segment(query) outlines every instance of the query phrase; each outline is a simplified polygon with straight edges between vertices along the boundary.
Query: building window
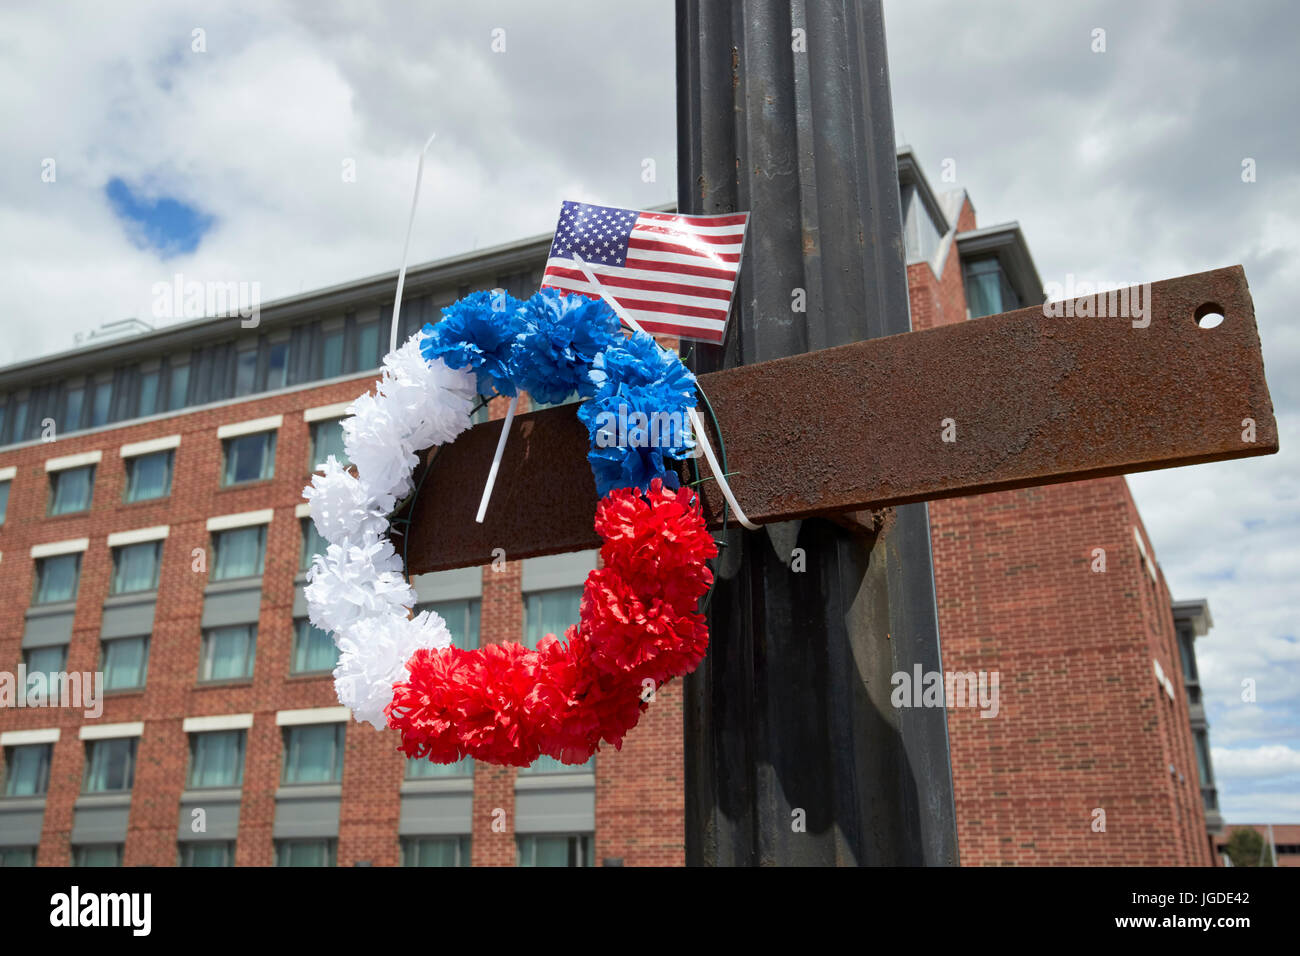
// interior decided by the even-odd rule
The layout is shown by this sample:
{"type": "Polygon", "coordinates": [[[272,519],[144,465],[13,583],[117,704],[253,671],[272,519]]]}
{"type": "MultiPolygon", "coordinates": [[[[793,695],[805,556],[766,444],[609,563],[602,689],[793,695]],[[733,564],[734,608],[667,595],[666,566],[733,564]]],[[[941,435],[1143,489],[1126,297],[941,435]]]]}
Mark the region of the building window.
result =
{"type": "Polygon", "coordinates": [[[540,640],[548,634],[563,637],[568,627],[578,623],[583,587],[573,587],[533,592],[525,594],[524,623],[524,643],[530,649],[536,649],[540,640]]]}
{"type": "Polygon", "coordinates": [[[169,373],[168,410],[175,411],[186,406],[189,381],[189,364],[180,364],[170,366],[169,373]]]}
{"type": "Polygon", "coordinates": [[[318,839],[314,840],[276,840],[276,867],[331,867],[336,865],[336,841],[332,839],[318,839]]]}
{"type": "Polygon", "coordinates": [[[140,543],[112,548],[113,572],[110,591],[112,595],[156,590],[158,586],[162,544],[161,540],[140,543]]]}
{"type": "Polygon", "coordinates": [[[83,793],[119,792],[130,791],[133,785],[135,757],[137,741],[136,737],[122,737],[87,742],[87,754],[83,793]]]}
{"type": "Polygon", "coordinates": [[[118,867],[122,866],[123,844],[98,844],[73,847],[72,852],[74,867],[118,867]]]}
{"type": "Polygon", "coordinates": [[[0,847],[0,868],[9,867],[35,867],[36,847],[0,847]]]}
{"type": "Polygon", "coordinates": [[[288,360],[289,346],[287,342],[270,345],[268,356],[267,374],[265,388],[269,390],[281,389],[287,385],[288,360]]]}
{"type": "Polygon", "coordinates": [[[36,579],[33,603],[40,605],[76,600],[78,589],[81,552],[36,559],[36,579]]]}
{"type": "Polygon", "coordinates": [[[234,865],[234,857],[235,845],[233,841],[206,841],[180,843],[179,865],[183,867],[230,867],[234,865]]]}
{"type": "Polygon", "coordinates": [[[325,379],[336,377],[343,374],[344,344],[344,329],[341,325],[332,331],[327,331],[322,334],[322,360],[321,377],[325,379]]]}
{"type": "Polygon", "coordinates": [[[594,841],[590,834],[571,834],[567,835],[522,835],[517,837],[518,866],[559,867],[594,867],[594,841]]]}
{"type": "Polygon", "coordinates": [[[324,465],[331,454],[341,465],[350,463],[344,447],[342,424],[342,419],[313,422],[311,428],[311,467],[314,471],[324,465]]]}
{"type": "Polygon", "coordinates": [[[252,678],[255,657],[256,625],[246,624],[213,628],[204,632],[202,640],[199,682],[211,682],[243,680],[252,678]]]}
{"type": "MultiPolygon", "coordinates": [[[[454,646],[463,650],[475,650],[479,645],[479,637],[481,602],[478,598],[471,599],[420,604],[415,609],[416,613],[424,611],[433,611],[444,619],[450,632],[454,646]]],[[[577,623],[576,616],[573,623],[577,623]]]]}
{"type": "Polygon", "coordinates": [[[277,432],[267,431],[225,439],[223,443],[224,459],[223,486],[231,486],[243,483],[266,480],[273,477],[277,432]]]}
{"type": "Polygon", "coordinates": [[[284,759],[282,782],[287,785],[340,783],[342,778],[345,724],[329,723],[289,727],[284,730],[284,759]]]}
{"type": "Polygon", "coordinates": [[[190,764],[187,782],[188,789],[221,788],[232,788],[242,786],[246,732],[242,730],[197,733],[190,735],[190,764]]]}
{"type": "Polygon", "coordinates": [[[91,420],[91,427],[98,427],[108,423],[111,408],[112,392],[112,385],[111,380],[94,384],[92,395],[91,420]]]}
{"type": "Polygon", "coordinates": [[[156,453],[136,456],[126,459],[126,483],[124,501],[128,503],[155,499],[168,496],[171,489],[174,451],[169,450],[156,453]]]}
{"type": "Polygon", "coordinates": [[[913,183],[902,186],[901,194],[904,225],[904,236],[907,261],[930,261],[938,248],[941,237],[939,230],[921,193],[913,183]]]}
{"type": "Polygon", "coordinates": [[[141,373],[139,381],[139,394],[137,410],[137,417],[145,417],[155,414],[158,410],[160,371],[156,369],[141,373]]]}
{"type": "Polygon", "coordinates": [[[214,532],[212,536],[214,555],[212,579],[218,581],[260,576],[264,569],[266,525],[256,525],[247,527],[214,532]]]}
{"type": "Polygon", "coordinates": [[[0,525],[4,524],[7,514],[7,506],[9,498],[11,484],[11,480],[0,482],[0,525]]]}
{"type": "Polygon", "coordinates": [[[291,674],[311,674],[332,672],[338,661],[339,651],[330,634],[314,626],[308,618],[295,619],[295,637],[291,670],[291,674]]]}
{"type": "Polygon", "coordinates": [[[995,255],[967,261],[964,268],[967,303],[972,319],[1014,310],[1020,307],[1020,301],[995,255]]]}
{"type": "Polygon", "coordinates": [[[329,544],[318,531],[314,522],[310,517],[301,519],[302,547],[300,558],[300,569],[305,570],[311,566],[313,557],[318,554],[325,554],[329,544]]]}
{"type": "Polygon", "coordinates": [[[51,517],[84,511],[90,508],[94,481],[95,465],[73,468],[50,472],[50,497],[48,513],[51,517]]]}
{"type": "Polygon", "coordinates": [[[82,420],[84,403],[85,389],[82,385],[69,387],[65,392],[64,401],[63,416],[62,420],[66,431],[75,431],[80,429],[82,420]]]}
{"type": "Polygon", "coordinates": [[[378,319],[358,324],[356,332],[357,336],[357,347],[352,371],[363,371],[378,367],[381,360],[379,326],[378,319]]]}
{"type": "MultiPolygon", "coordinates": [[[[28,675],[39,673],[50,675],[63,674],[66,664],[68,644],[55,645],[24,650],[22,656],[28,675]]],[[[49,680],[45,691],[35,688],[29,690],[28,699],[37,704],[44,704],[49,694],[48,688],[54,687],[54,681],[49,680]]]]}
{"type": "Polygon", "coordinates": [[[258,361],[258,351],[256,347],[242,349],[236,353],[235,396],[245,396],[255,392],[258,361]]]}
{"type": "Polygon", "coordinates": [[[4,797],[38,796],[47,793],[52,744],[31,744],[6,748],[4,755],[4,797]]]}
{"type": "Polygon", "coordinates": [[[435,778],[464,777],[472,777],[474,772],[474,762],[472,758],[466,757],[449,764],[439,764],[423,758],[408,758],[406,762],[406,779],[413,780],[435,778]]]}
{"type": "Polygon", "coordinates": [[[447,867],[470,866],[470,836],[452,836],[450,837],[433,837],[407,838],[402,840],[402,865],[410,867],[447,867]]]}
{"type": "Polygon", "coordinates": [[[109,640],[102,643],[102,669],[104,673],[104,690],[109,691],[143,689],[147,679],[149,639],[146,635],[109,640]]]}

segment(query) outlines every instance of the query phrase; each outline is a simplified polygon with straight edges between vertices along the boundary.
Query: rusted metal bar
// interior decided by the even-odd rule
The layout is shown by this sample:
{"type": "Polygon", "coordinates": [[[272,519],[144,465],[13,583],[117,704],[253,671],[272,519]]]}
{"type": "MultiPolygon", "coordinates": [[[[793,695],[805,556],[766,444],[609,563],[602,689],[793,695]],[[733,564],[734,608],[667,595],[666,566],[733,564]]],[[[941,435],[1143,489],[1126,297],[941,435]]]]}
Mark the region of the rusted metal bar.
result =
{"type": "MultiPolygon", "coordinates": [[[[1275,453],[1278,439],[1249,289],[1240,265],[1151,284],[1144,317],[1097,317],[1098,297],[1077,299],[1064,317],[1047,317],[1039,306],[919,332],[880,338],[700,376],[725,438],[732,487],[751,518],[761,522],[840,514],[927,500],[1275,453]],[[1217,328],[1200,329],[1196,318],[1208,309],[1226,317],[1217,328]]],[[[498,547],[512,560],[597,546],[592,521],[597,494],[585,457],[587,434],[569,405],[517,418],[485,524],[474,524],[476,505],[501,426],[499,421],[477,426],[452,445],[440,450],[418,499],[407,562],[412,573],[489,563],[498,547]]],[[[711,527],[721,526],[722,498],[711,481],[700,488],[711,527]]]]}

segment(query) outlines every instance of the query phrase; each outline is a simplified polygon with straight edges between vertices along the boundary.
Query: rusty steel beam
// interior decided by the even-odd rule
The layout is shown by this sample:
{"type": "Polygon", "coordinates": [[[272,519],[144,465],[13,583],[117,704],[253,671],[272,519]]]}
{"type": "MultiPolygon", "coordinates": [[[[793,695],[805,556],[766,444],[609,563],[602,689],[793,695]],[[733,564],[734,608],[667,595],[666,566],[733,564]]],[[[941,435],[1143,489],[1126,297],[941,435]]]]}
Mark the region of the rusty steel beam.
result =
{"type": "MultiPolygon", "coordinates": [[[[1151,284],[1145,328],[1141,318],[1095,317],[1096,299],[1075,299],[1072,317],[1046,318],[1042,305],[923,331],[880,338],[700,376],[724,436],[732,486],[751,519],[760,522],[846,514],[906,503],[1274,453],[1279,445],[1249,289],[1240,265],[1151,284]],[[1196,318],[1209,308],[1226,316],[1218,328],[1200,329],[1196,318]],[[942,440],[946,419],[952,419],[956,441],[942,440]],[[1254,441],[1243,440],[1246,418],[1254,421],[1254,441]]],[[[416,502],[407,566],[412,574],[489,563],[497,547],[511,560],[598,546],[592,523],[597,494],[585,456],[587,436],[570,405],[517,417],[484,525],[473,520],[502,422],[479,425],[437,454],[416,502]]],[[[710,527],[720,527],[723,501],[714,482],[700,486],[710,527]]]]}

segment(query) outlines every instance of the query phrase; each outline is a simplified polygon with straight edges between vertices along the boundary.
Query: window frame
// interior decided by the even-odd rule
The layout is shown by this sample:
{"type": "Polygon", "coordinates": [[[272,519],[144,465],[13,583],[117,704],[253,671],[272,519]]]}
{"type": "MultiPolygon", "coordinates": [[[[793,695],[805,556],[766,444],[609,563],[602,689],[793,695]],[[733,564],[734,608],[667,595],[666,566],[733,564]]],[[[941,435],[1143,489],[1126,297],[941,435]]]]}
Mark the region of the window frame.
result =
{"type": "Polygon", "coordinates": [[[139,736],[104,738],[85,741],[86,747],[81,794],[113,794],[132,793],[134,785],[139,736]],[[101,747],[118,744],[124,741],[128,742],[126,760],[127,766],[125,776],[130,779],[127,787],[116,789],[88,789],[94,767],[94,752],[101,747]]]}
{"type": "Polygon", "coordinates": [[[49,492],[46,511],[46,517],[59,517],[84,513],[90,511],[93,505],[93,499],[97,465],[91,464],[55,470],[49,473],[49,492]],[[55,505],[58,498],[60,483],[70,475],[89,471],[89,478],[85,501],[83,507],[55,512],[55,505]]]}
{"type": "Polygon", "coordinates": [[[31,602],[32,606],[45,606],[73,602],[77,600],[79,592],[81,561],[84,552],[78,551],[55,555],[51,555],[35,559],[33,595],[31,602]],[[59,560],[66,558],[73,559],[75,566],[73,587],[71,595],[54,600],[39,600],[41,590],[46,570],[48,566],[47,562],[59,560]]]}
{"type": "Polygon", "coordinates": [[[210,532],[210,542],[213,560],[209,573],[211,581],[250,580],[264,576],[268,533],[266,522],[255,525],[247,525],[210,532]],[[255,574],[232,576],[217,575],[221,562],[221,541],[223,536],[249,532],[257,532],[259,552],[255,574]]]}
{"type": "Polygon", "coordinates": [[[104,639],[100,640],[100,670],[104,675],[104,692],[109,693],[117,693],[138,692],[146,687],[148,675],[150,643],[150,635],[136,635],[104,639]],[[108,646],[114,644],[121,644],[129,641],[138,641],[143,643],[143,650],[138,671],[138,683],[127,686],[117,687],[110,687],[108,679],[108,646]]]}
{"type": "Polygon", "coordinates": [[[275,464],[278,442],[278,429],[273,428],[222,439],[221,488],[246,487],[257,483],[272,481],[275,476],[275,464]],[[258,477],[236,481],[231,479],[231,458],[230,454],[233,443],[247,442],[259,438],[262,442],[262,458],[258,477]]]}
{"type": "Polygon", "coordinates": [[[332,721],[327,723],[303,724],[283,727],[282,744],[282,768],[280,784],[284,787],[341,785],[344,766],[344,753],[346,745],[346,723],[332,721]],[[313,731],[318,731],[322,728],[332,728],[335,738],[330,779],[305,781],[290,779],[291,766],[301,752],[301,748],[293,746],[293,738],[298,734],[313,731]]]}
{"type": "Polygon", "coordinates": [[[157,591],[160,579],[161,560],[163,551],[163,538],[155,540],[115,546],[111,548],[111,568],[109,596],[115,596],[133,594],[143,594],[157,591]],[[121,558],[128,549],[142,549],[147,547],[152,549],[154,557],[152,580],[149,587],[130,590],[119,590],[119,578],[121,571],[121,558]]]}
{"type": "Polygon", "coordinates": [[[222,625],[202,629],[199,662],[198,684],[205,685],[238,684],[250,682],[253,678],[255,670],[258,630],[257,623],[222,625]],[[204,677],[205,670],[211,672],[211,652],[214,637],[220,632],[234,631],[243,630],[248,631],[248,641],[245,648],[244,661],[244,672],[239,676],[215,677],[204,677]]]}
{"type": "Polygon", "coordinates": [[[194,849],[198,847],[204,847],[221,846],[224,850],[226,861],[219,866],[232,868],[235,864],[236,840],[215,840],[211,841],[187,840],[178,842],[178,867],[193,868],[198,868],[192,861],[194,849]]]}
{"type": "Polygon", "coordinates": [[[328,632],[315,627],[307,616],[293,618],[294,634],[291,655],[289,672],[291,676],[300,677],[313,676],[317,677],[333,673],[339,657],[339,650],[332,637],[328,632]],[[334,650],[334,663],[325,669],[301,670],[297,668],[300,645],[305,636],[310,636],[313,630],[325,635],[334,650]]]}
{"type": "Polygon", "coordinates": [[[427,835],[405,836],[400,837],[400,867],[420,867],[422,864],[410,862],[413,856],[418,857],[419,844],[430,842],[455,842],[455,861],[451,866],[456,868],[472,866],[472,836],[468,834],[429,834],[427,835]]]}
{"type": "Polygon", "coordinates": [[[4,781],[3,792],[0,796],[17,799],[42,797],[48,794],[53,745],[49,743],[11,745],[4,747],[3,760],[4,781]],[[13,767],[16,750],[41,750],[37,770],[37,789],[30,793],[10,793],[13,783],[13,767]]]}
{"type": "Polygon", "coordinates": [[[569,860],[566,866],[573,868],[594,866],[594,834],[587,832],[562,832],[558,833],[538,833],[516,834],[517,855],[515,864],[520,867],[536,867],[537,848],[536,841],[540,839],[553,839],[566,838],[569,842],[567,849],[569,860]],[[531,842],[531,862],[524,862],[524,842],[531,842]],[[573,862],[580,858],[582,862],[573,862]],[[576,847],[573,841],[578,841],[576,847]]]}
{"type": "Polygon", "coordinates": [[[293,865],[282,861],[282,849],[295,845],[318,844],[324,844],[328,860],[325,867],[337,867],[337,838],[312,838],[290,838],[278,839],[274,841],[275,867],[288,867],[293,865]]]}
{"type": "Polygon", "coordinates": [[[190,732],[187,747],[187,764],[185,778],[185,789],[194,791],[227,789],[242,789],[247,756],[247,729],[234,729],[190,732]],[[220,784],[200,784],[195,782],[195,772],[198,766],[197,759],[200,739],[210,739],[217,735],[230,735],[237,734],[238,744],[238,758],[234,781],[220,784]]]}
{"type": "Polygon", "coordinates": [[[174,473],[174,466],[175,448],[129,456],[125,460],[125,477],[123,491],[123,503],[131,504],[148,501],[157,501],[171,496],[174,473]],[[142,460],[165,456],[166,462],[166,477],[162,494],[150,497],[131,497],[132,488],[135,481],[135,469],[142,460]]]}

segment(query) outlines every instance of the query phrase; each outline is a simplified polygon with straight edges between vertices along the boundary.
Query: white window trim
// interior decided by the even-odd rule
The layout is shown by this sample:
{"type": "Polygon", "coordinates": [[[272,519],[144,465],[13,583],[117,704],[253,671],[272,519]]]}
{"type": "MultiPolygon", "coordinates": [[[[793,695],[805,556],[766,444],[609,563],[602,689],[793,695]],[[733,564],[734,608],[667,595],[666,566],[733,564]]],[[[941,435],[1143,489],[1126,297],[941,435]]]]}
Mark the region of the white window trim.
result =
{"type": "Polygon", "coordinates": [[[300,503],[295,508],[295,517],[299,518],[310,517],[310,503],[300,503]]]}
{"type": "Polygon", "coordinates": [[[169,525],[149,527],[127,531],[110,533],[107,537],[107,546],[111,548],[128,545],[167,539],[169,532],[169,525]]]}
{"type": "Polygon", "coordinates": [[[184,733],[195,733],[231,730],[247,730],[251,728],[253,723],[253,713],[248,713],[204,716],[200,717],[188,717],[184,719],[182,728],[184,733]]]}
{"type": "Polygon", "coordinates": [[[209,532],[220,531],[271,523],[274,514],[273,509],[263,509],[259,510],[209,518],[205,526],[209,532]]]}
{"type": "Polygon", "coordinates": [[[47,473],[101,463],[103,455],[102,449],[88,452],[47,459],[43,465],[47,473]]]}
{"type": "Polygon", "coordinates": [[[89,538],[80,538],[34,545],[31,549],[31,558],[36,559],[86,551],[89,546],[89,538]]]}
{"type": "Polygon", "coordinates": [[[353,403],[349,401],[325,406],[321,406],[304,410],[303,415],[303,420],[308,423],[341,418],[345,416],[349,407],[353,403]]]}
{"type": "Polygon", "coordinates": [[[138,456],[177,448],[181,442],[181,434],[174,434],[165,437],[121,445],[120,457],[125,458],[138,456]]]}
{"type": "Polygon", "coordinates": [[[140,737],[143,733],[144,725],[143,721],[122,723],[82,725],[79,729],[79,740],[90,740],[115,739],[130,737],[140,737]]]}
{"type": "Polygon", "coordinates": [[[219,426],[218,431],[218,439],[226,439],[280,429],[283,423],[283,415],[276,415],[262,418],[219,426]]]}
{"type": "Polygon", "coordinates": [[[60,739],[61,733],[61,728],[46,728],[42,729],[22,730],[0,732],[0,747],[29,745],[34,744],[56,743],[60,739]]]}
{"type": "Polygon", "coordinates": [[[17,466],[8,466],[0,469],[0,481],[8,481],[14,479],[17,473],[17,466]]]}
{"type": "Polygon", "coordinates": [[[276,711],[276,726],[300,726],[320,724],[346,722],[351,716],[351,712],[347,706],[276,711]]]}

